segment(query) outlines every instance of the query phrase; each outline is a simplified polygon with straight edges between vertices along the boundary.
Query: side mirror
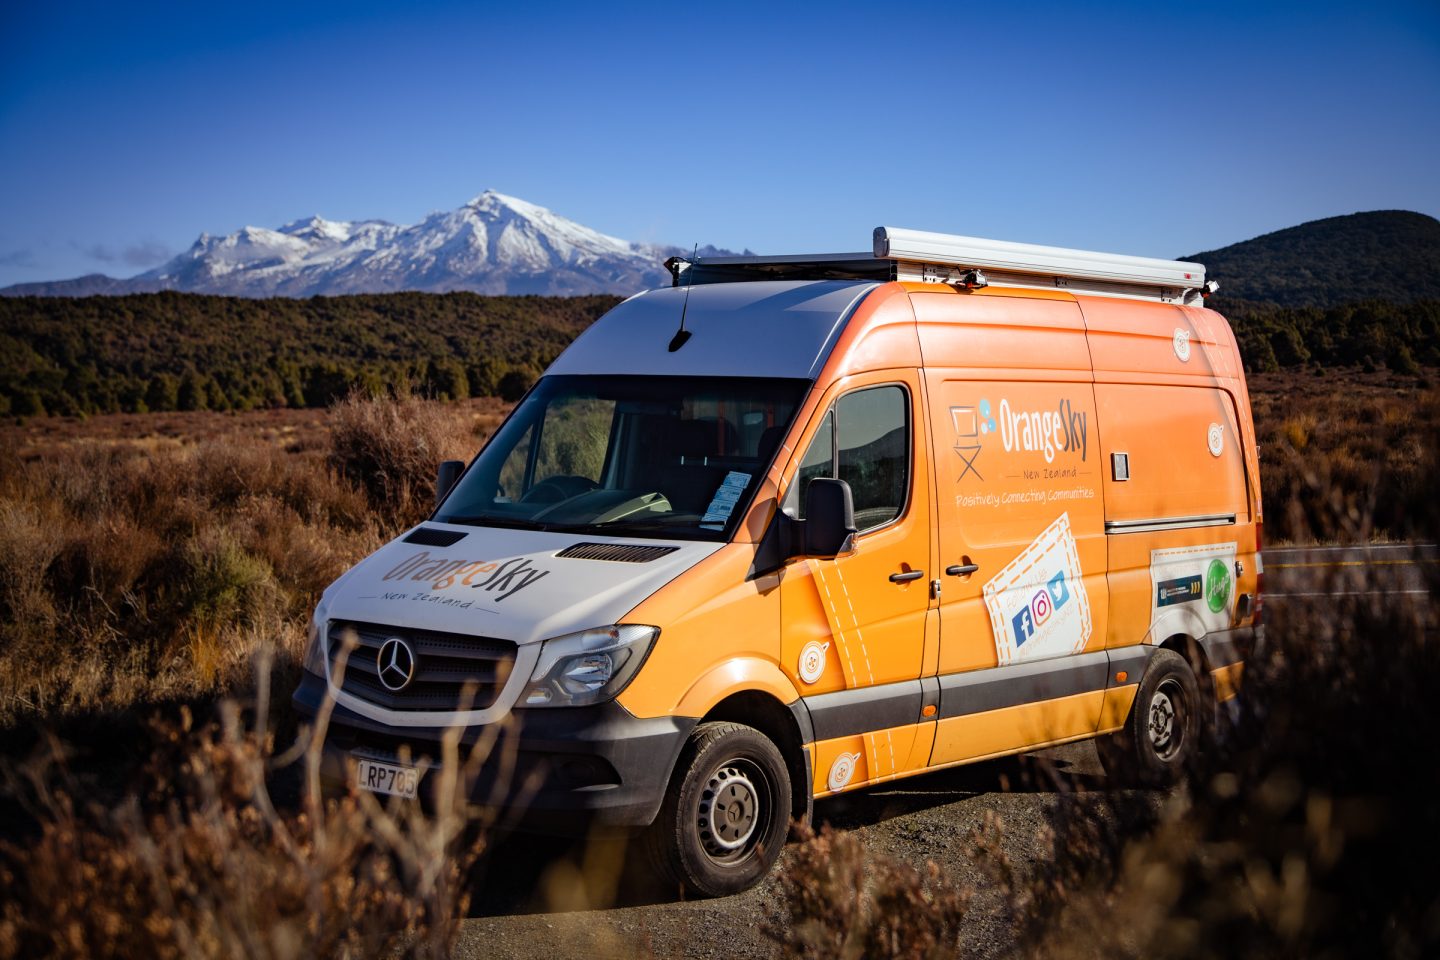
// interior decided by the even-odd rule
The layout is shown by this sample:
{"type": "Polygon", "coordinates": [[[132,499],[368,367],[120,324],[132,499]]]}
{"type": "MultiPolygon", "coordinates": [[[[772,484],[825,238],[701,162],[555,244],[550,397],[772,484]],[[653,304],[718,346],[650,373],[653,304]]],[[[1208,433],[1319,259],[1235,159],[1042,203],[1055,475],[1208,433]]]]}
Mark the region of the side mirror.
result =
{"type": "Polygon", "coordinates": [[[465,462],[457,460],[448,460],[440,463],[437,472],[435,506],[438,508],[464,471],[465,462]]]}
{"type": "Polygon", "coordinates": [[[805,518],[802,529],[804,552],[806,556],[831,558],[852,552],[852,538],[857,534],[854,518],[852,494],[849,484],[842,480],[827,478],[815,478],[810,481],[805,492],[805,518]]]}

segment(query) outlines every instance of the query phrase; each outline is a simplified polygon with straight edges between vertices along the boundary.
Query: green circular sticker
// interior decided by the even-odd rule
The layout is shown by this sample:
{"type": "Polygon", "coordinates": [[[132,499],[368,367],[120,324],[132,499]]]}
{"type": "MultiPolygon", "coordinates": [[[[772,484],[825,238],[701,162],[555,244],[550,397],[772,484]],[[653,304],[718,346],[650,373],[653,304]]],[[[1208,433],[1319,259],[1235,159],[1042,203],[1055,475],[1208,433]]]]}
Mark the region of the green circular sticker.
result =
{"type": "Polygon", "coordinates": [[[1205,579],[1205,595],[1207,604],[1211,612],[1219,613],[1227,607],[1231,590],[1231,581],[1228,566],[1225,562],[1219,559],[1213,559],[1208,568],[1205,579]]]}

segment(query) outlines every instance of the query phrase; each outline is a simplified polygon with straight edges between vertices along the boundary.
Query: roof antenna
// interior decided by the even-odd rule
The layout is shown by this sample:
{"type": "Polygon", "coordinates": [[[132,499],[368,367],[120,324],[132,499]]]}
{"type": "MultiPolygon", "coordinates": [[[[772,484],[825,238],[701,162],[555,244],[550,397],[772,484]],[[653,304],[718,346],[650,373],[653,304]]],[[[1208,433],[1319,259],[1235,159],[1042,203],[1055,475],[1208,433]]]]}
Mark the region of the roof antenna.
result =
{"type": "MultiPolygon", "coordinates": [[[[673,353],[680,349],[693,335],[685,329],[685,321],[688,308],[688,301],[690,289],[693,284],[693,273],[687,279],[685,298],[683,302],[679,328],[669,343],[668,351],[673,353]]],[[[698,243],[696,243],[692,252],[692,260],[687,274],[694,269],[694,261],[698,252],[698,243]]]]}

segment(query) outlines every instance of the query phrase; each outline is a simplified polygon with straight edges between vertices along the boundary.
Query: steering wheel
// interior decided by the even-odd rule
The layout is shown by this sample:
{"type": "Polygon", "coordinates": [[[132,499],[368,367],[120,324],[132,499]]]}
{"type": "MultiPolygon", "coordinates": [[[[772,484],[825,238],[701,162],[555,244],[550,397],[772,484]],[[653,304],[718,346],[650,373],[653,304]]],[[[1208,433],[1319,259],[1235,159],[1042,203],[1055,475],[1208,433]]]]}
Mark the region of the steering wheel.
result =
{"type": "Polygon", "coordinates": [[[583,476],[571,475],[554,475],[543,480],[534,486],[520,498],[519,503],[558,503],[597,488],[599,484],[583,476]]]}

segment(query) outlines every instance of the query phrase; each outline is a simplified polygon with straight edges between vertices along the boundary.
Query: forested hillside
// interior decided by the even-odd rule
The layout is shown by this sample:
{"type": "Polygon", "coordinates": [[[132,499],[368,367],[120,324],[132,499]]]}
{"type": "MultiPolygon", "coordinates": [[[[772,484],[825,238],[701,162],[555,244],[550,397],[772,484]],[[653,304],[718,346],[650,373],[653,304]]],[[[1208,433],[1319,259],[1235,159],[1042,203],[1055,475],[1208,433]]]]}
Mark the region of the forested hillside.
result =
{"type": "Polygon", "coordinates": [[[1384,368],[1407,374],[1417,373],[1420,365],[1440,365],[1440,298],[1408,303],[1373,300],[1322,307],[1286,307],[1268,303],[1238,302],[1217,297],[1212,304],[1226,316],[1234,329],[1247,370],[1254,372],[1301,366],[1360,366],[1368,370],[1384,368]]]}
{"type": "Polygon", "coordinates": [[[250,299],[169,293],[113,297],[63,298],[0,298],[0,412],[21,415],[326,405],[355,385],[375,386],[404,380],[436,397],[459,398],[474,395],[518,395],[571,340],[620,299],[603,295],[569,298],[404,293],[303,299],[250,299]]]}
{"type": "Polygon", "coordinates": [[[1381,300],[1401,303],[1440,299],[1440,220],[1410,211],[1374,211],[1313,221],[1214,250],[1181,258],[1205,264],[1208,278],[1219,281],[1221,303],[1237,300],[1264,301],[1291,307],[1322,307],[1367,300],[1381,300]]]}

